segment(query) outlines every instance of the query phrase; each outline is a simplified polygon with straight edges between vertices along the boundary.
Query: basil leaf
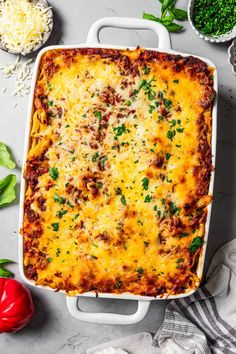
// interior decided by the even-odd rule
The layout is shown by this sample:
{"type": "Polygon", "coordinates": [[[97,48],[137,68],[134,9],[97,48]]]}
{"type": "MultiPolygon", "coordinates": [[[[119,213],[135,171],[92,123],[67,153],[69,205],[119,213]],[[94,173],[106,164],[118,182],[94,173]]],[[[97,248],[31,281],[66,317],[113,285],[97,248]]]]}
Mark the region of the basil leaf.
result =
{"type": "Polygon", "coordinates": [[[182,30],[183,28],[184,27],[175,23],[171,23],[169,24],[165,24],[165,27],[169,30],[167,31],[173,32],[177,32],[182,30]]]}
{"type": "Polygon", "coordinates": [[[8,270],[4,269],[5,268],[0,268],[0,277],[9,278],[7,277],[12,277],[15,275],[13,273],[8,270]]]}
{"type": "Polygon", "coordinates": [[[169,10],[169,13],[172,14],[175,19],[181,21],[186,20],[188,19],[187,12],[187,11],[180,9],[173,8],[169,10]]]}
{"type": "Polygon", "coordinates": [[[0,259],[0,264],[13,263],[14,263],[14,261],[7,259],[0,259]]]}
{"type": "Polygon", "coordinates": [[[12,174],[11,174],[0,180],[0,206],[2,205],[11,203],[16,198],[15,189],[16,180],[16,176],[12,174]]]}
{"type": "Polygon", "coordinates": [[[148,13],[145,13],[144,11],[143,15],[143,19],[146,19],[154,21],[161,23],[161,19],[160,18],[148,13]]]}
{"type": "Polygon", "coordinates": [[[162,4],[161,9],[162,14],[169,8],[174,5],[174,3],[177,1],[175,0],[164,0],[162,4]]]}
{"type": "Polygon", "coordinates": [[[0,142],[0,165],[6,167],[10,169],[14,169],[15,168],[15,164],[11,159],[7,146],[4,143],[0,142]]]}

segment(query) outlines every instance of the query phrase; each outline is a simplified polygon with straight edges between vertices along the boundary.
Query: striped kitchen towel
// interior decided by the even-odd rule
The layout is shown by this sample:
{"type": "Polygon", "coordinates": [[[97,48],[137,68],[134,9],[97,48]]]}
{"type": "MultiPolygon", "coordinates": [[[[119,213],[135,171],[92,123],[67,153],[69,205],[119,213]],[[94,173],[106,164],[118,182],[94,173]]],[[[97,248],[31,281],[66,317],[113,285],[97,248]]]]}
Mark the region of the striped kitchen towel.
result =
{"type": "Polygon", "coordinates": [[[135,336],[122,338],[99,346],[91,349],[87,353],[93,354],[106,348],[112,347],[121,348],[131,354],[143,353],[168,354],[230,354],[236,353],[236,238],[221,247],[214,256],[208,271],[205,285],[192,295],[178,300],[172,300],[167,307],[163,324],[154,337],[153,341],[147,338],[148,333],[142,333],[137,346],[135,342],[135,336]]]}

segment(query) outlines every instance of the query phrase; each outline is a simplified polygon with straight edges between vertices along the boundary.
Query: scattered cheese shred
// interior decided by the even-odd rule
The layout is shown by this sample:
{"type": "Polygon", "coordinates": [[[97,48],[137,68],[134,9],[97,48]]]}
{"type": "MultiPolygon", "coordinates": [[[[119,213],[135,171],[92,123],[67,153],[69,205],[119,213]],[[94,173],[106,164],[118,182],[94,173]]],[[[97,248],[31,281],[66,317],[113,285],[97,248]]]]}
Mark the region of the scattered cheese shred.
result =
{"type": "Polygon", "coordinates": [[[4,46],[9,50],[16,53],[20,53],[24,55],[32,51],[36,46],[42,42],[44,33],[49,31],[50,22],[51,20],[48,14],[49,7],[46,8],[39,4],[34,4],[27,0],[0,0],[0,30],[1,40],[4,46]]]}
{"type": "MultiPolygon", "coordinates": [[[[32,59],[22,62],[20,60],[20,56],[18,56],[15,62],[11,63],[4,64],[0,64],[0,70],[5,78],[9,78],[13,77],[15,79],[14,84],[14,88],[13,95],[22,96],[29,94],[30,89],[30,85],[29,81],[31,78],[32,70],[30,64],[32,61],[32,59]]],[[[4,88],[3,93],[7,92],[4,88]]]]}

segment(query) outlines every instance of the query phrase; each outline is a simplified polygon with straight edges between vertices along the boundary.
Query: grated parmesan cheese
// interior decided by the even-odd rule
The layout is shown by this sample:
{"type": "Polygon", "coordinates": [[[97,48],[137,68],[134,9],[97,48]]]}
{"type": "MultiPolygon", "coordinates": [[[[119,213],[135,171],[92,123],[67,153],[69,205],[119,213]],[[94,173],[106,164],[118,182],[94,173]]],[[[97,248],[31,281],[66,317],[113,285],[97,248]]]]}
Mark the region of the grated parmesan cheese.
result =
{"type": "Polygon", "coordinates": [[[3,45],[9,50],[16,53],[20,53],[24,55],[32,51],[36,46],[42,42],[44,33],[49,31],[49,27],[51,20],[48,14],[49,7],[46,8],[39,4],[34,4],[27,0],[0,0],[0,34],[3,45]]]}
{"type": "MultiPolygon", "coordinates": [[[[14,79],[14,88],[13,95],[22,96],[29,94],[30,88],[30,83],[32,71],[30,64],[32,61],[32,59],[22,62],[20,60],[20,56],[18,56],[15,62],[11,63],[4,64],[0,64],[0,70],[5,78],[9,78],[13,77],[14,79]]],[[[4,88],[3,93],[7,92],[4,88]]]]}

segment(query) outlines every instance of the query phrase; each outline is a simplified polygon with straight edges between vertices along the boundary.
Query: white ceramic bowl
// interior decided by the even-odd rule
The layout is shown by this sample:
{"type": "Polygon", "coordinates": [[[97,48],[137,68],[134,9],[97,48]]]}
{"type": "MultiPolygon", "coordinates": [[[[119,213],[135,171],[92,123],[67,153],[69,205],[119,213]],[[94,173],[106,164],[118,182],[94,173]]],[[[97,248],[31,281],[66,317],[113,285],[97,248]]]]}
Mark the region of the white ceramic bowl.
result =
{"type": "Polygon", "coordinates": [[[232,43],[228,49],[228,61],[231,66],[233,74],[236,75],[236,39],[232,41],[232,43]]]}
{"type": "Polygon", "coordinates": [[[218,36],[208,36],[198,31],[193,22],[193,9],[195,0],[190,0],[188,6],[188,19],[192,28],[199,37],[207,41],[214,43],[221,43],[229,41],[236,37],[236,26],[229,32],[225,34],[218,36]]]}
{"type": "MultiPolygon", "coordinates": [[[[41,42],[36,45],[35,46],[31,51],[24,54],[22,55],[27,55],[38,50],[39,49],[46,43],[50,36],[52,32],[53,28],[53,13],[52,9],[49,4],[47,0],[32,0],[30,1],[34,4],[39,4],[44,8],[46,8],[50,7],[47,13],[49,20],[49,22],[48,31],[43,34],[43,37],[41,42]]],[[[1,49],[12,54],[21,54],[23,53],[11,50],[4,46],[4,45],[1,40],[1,36],[0,38],[0,49],[1,49]]]]}

